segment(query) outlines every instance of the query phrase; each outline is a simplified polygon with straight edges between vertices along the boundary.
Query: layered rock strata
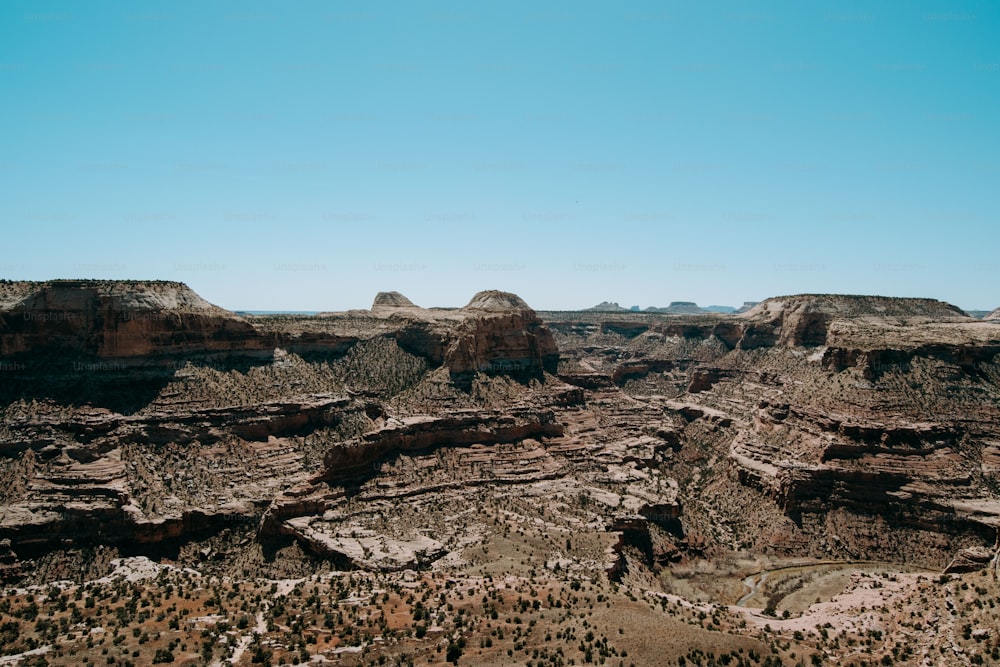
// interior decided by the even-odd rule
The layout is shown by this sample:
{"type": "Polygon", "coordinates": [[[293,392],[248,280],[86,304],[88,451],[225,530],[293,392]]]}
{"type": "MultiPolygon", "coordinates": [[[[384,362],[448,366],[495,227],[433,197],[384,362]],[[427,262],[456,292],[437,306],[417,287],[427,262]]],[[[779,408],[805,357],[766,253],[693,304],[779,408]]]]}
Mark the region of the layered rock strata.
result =
{"type": "Polygon", "coordinates": [[[40,283],[17,282],[0,285],[0,356],[47,352],[84,355],[104,359],[129,359],[170,355],[264,351],[273,346],[258,334],[250,324],[233,314],[207,302],[181,283],[161,281],[114,281],[59,280],[40,283]]]}
{"type": "Polygon", "coordinates": [[[952,306],[931,300],[815,295],[772,298],[742,314],[536,313],[514,294],[482,291],[461,309],[420,308],[398,293],[380,293],[370,310],[315,316],[239,317],[205,303],[176,283],[2,283],[0,338],[5,398],[0,429],[0,557],[5,572],[23,572],[18,560],[57,550],[104,544],[136,551],[239,529],[268,544],[290,541],[348,568],[395,569],[462,562],[502,518],[517,515],[551,535],[598,534],[609,551],[588,554],[588,566],[566,558],[563,539],[548,542],[548,562],[575,568],[597,567],[623,578],[632,570],[749,553],[848,559],[891,559],[957,569],[977,567],[995,543],[1000,514],[1000,333],[994,323],[967,318],[952,306]],[[119,368],[65,371],[65,360],[102,364],[129,360],[119,368]],[[108,401],[106,388],[121,383],[129,401],[108,401]],[[80,382],[59,394],[67,378],[80,382]],[[85,391],[100,379],[102,391],[85,391]]]}

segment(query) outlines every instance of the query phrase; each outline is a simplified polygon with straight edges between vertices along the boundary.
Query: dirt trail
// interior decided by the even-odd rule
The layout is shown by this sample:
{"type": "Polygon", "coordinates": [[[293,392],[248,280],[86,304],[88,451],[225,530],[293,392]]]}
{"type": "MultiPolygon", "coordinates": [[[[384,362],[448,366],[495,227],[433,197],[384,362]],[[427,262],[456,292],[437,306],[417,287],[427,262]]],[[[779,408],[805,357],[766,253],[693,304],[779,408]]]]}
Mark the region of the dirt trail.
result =
{"type": "Polygon", "coordinates": [[[746,577],[743,581],[743,585],[748,588],[748,592],[737,601],[736,606],[740,607],[744,607],[748,601],[755,596],[766,581],[770,573],[766,571],[764,572],[746,577]]]}
{"type": "Polygon", "coordinates": [[[232,656],[223,661],[218,661],[213,662],[211,667],[222,667],[224,662],[234,665],[238,663],[240,659],[253,640],[254,635],[263,636],[267,631],[267,625],[262,611],[257,612],[255,626],[250,633],[242,635],[239,643],[234,649],[232,656]]]}

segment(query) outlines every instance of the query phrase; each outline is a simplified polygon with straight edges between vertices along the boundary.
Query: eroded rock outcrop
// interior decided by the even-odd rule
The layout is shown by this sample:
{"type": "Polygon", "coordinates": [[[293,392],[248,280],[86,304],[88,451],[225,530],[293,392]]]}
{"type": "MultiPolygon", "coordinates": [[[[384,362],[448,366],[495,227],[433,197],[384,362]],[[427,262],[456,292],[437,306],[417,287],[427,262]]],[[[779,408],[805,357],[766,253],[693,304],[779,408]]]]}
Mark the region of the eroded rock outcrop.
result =
{"type": "Polygon", "coordinates": [[[410,308],[417,308],[410,300],[400,293],[396,291],[379,292],[374,299],[371,311],[379,311],[385,309],[410,308]]]}
{"type": "Polygon", "coordinates": [[[230,312],[208,303],[182,283],[159,281],[120,281],[57,280],[40,283],[26,282],[5,283],[0,294],[0,355],[37,354],[43,351],[87,355],[102,359],[126,358],[130,359],[168,355],[188,355],[193,353],[265,351],[273,347],[248,323],[230,312]]]}
{"type": "Polygon", "coordinates": [[[479,292],[464,308],[456,310],[434,310],[395,308],[381,308],[378,313],[388,313],[399,326],[394,335],[403,348],[426,358],[433,364],[447,367],[455,383],[467,389],[476,373],[511,376],[523,380],[542,377],[544,373],[556,373],[559,353],[551,334],[535,313],[521,298],[509,293],[494,291],[479,292]]]}
{"type": "Polygon", "coordinates": [[[556,422],[552,410],[517,409],[500,412],[464,411],[447,413],[440,416],[421,415],[392,420],[389,424],[354,441],[336,444],[326,452],[322,480],[332,480],[352,476],[362,471],[370,471],[375,463],[393,453],[410,452],[439,447],[460,445],[510,443],[532,438],[562,435],[562,426],[556,422]]]}
{"type": "Polygon", "coordinates": [[[337,426],[343,419],[378,414],[378,408],[367,401],[321,395],[258,405],[123,416],[107,410],[92,409],[65,419],[41,418],[6,423],[20,437],[2,442],[0,454],[20,466],[25,478],[18,487],[7,489],[0,515],[0,537],[10,540],[15,549],[33,553],[58,545],[115,544],[154,544],[215,531],[227,526],[256,523],[277,490],[304,478],[302,454],[290,439],[337,426]],[[165,455],[157,453],[159,447],[171,450],[165,455]],[[188,458],[179,458],[182,450],[188,450],[188,458]]]}
{"type": "Polygon", "coordinates": [[[764,404],[750,427],[735,438],[730,454],[743,480],[767,490],[789,513],[820,512],[837,505],[861,512],[876,510],[929,529],[937,524],[966,519],[1000,526],[1000,515],[988,520],[956,511],[954,501],[983,495],[984,489],[976,487],[970,457],[960,449],[961,431],[950,425],[928,422],[863,420],[794,406],[764,404]]]}
{"type": "Polygon", "coordinates": [[[460,326],[456,338],[449,343],[444,352],[444,363],[449,369],[455,381],[466,386],[475,374],[479,372],[494,375],[507,375],[519,378],[541,378],[545,372],[554,373],[557,369],[559,354],[551,335],[531,310],[493,312],[481,317],[470,317],[460,326]]]}
{"type": "MultiPolygon", "coordinates": [[[[823,557],[911,559],[941,568],[962,548],[993,544],[1000,519],[1000,499],[997,495],[997,399],[1000,395],[1000,338],[992,324],[969,318],[953,307],[933,300],[843,296],[805,295],[767,300],[742,316],[693,316],[545,313],[561,349],[560,376],[568,380],[601,376],[637,400],[660,406],[683,425],[682,446],[671,462],[681,481],[685,527],[706,543],[756,544],[782,555],[805,553],[823,557]],[[716,461],[726,461],[731,473],[720,478],[716,461]],[[685,483],[684,463],[689,459],[697,466],[685,483]],[[706,486],[703,475],[715,476],[706,486]]],[[[593,393],[600,383],[587,381],[593,393]]]]}
{"type": "MultiPolygon", "coordinates": [[[[578,525],[577,509],[564,500],[548,504],[553,498],[582,498],[590,521],[600,527],[602,516],[614,516],[605,527],[611,532],[630,531],[630,535],[657,534],[649,556],[664,562],[680,558],[686,545],[676,484],[657,478],[655,471],[681,447],[679,432],[668,422],[656,421],[636,406],[620,405],[614,409],[615,435],[598,439],[591,437],[597,415],[585,406],[540,410],[513,406],[502,411],[452,411],[442,416],[386,417],[386,423],[362,437],[335,445],[328,451],[324,473],[284,492],[269,508],[262,524],[262,535],[292,537],[313,553],[361,567],[380,569],[419,568],[447,553],[457,559],[456,544],[477,544],[477,528],[460,529],[451,518],[443,524],[432,509],[443,504],[460,514],[476,497],[531,497],[548,515],[548,520],[578,525]]],[[[557,398],[556,390],[534,398],[543,402],[557,398]]]]}
{"type": "MultiPolygon", "coordinates": [[[[440,389],[447,400],[467,401],[454,387],[468,388],[478,374],[542,379],[545,370],[554,370],[558,353],[550,333],[521,298],[504,292],[481,292],[461,309],[422,309],[398,293],[379,293],[371,310],[310,317],[289,316],[240,318],[201,299],[183,284],[152,281],[53,281],[42,283],[0,283],[0,358],[4,358],[6,407],[0,435],[0,473],[10,482],[0,496],[0,535],[23,553],[36,554],[55,547],[88,544],[153,544],[186,539],[227,526],[255,524],[278,492],[315,476],[325,453],[327,464],[321,477],[347,476],[392,454],[440,447],[507,444],[560,434],[560,428],[547,408],[453,411],[423,418],[407,414],[389,423],[381,399],[412,387],[441,367],[453,381],[440,389]]],[[[555,382],[550,395],[553,406],[582,403],[582,390],[555,382]]]]}
{"type": "Polygon", "coordinates": [[[616,302],[604,301],[592,307],[584,309],[584,311],[597,312],[626,312],[629,310],[621,306],[616,302]]]}
{"type": "Polygon", "coordinates": [[[922,318],[937,320],[969,319],[965,312],[953,305],[931,299],[898,298],[871,296],[839,295],[797,295],[767,299],[740,316],[750,320],[759,320],[764,324],[754,328],[755,337],[742,347],[749,348],[767,346],[763,343],[791,346],[817,347],[826,344],[829,329],[833,320],[865,317],[888,318],[922,318]],[[767,326],[771,329],[771,336],[764,334],[767,326]]]}
{"type": "Polygon", "coordinates": [[[487,290],[476,293],[463,310],[470,311],[480,310],[493,311],[526,310],[531,310],[527,303],[515,294],[496,290],[487,290]]]}
{"type": "Polygon", "coordinates": [[[80,443],[100,442],[104,447],[121,443],[156,444],[174,443],[185,444],[195,441],[205,444],[212,444],[230,436],[263,441],[272,436],[281,436],[311,431],[321,427],[334,425],[346,409],[361,411],[373,408],[363,402],[357,403],[346,397],[330,395],[313,395],[247,406],[234,406],[196,410],[155,410],[127,416],[103,409],[91,409],[60,419],[11,420],[8,424],[29,439],[20,441],[8,441],[0,444],[0,455],[11,455],[27,448],[42,450],[62,434],[71,434],[80,443]]]}

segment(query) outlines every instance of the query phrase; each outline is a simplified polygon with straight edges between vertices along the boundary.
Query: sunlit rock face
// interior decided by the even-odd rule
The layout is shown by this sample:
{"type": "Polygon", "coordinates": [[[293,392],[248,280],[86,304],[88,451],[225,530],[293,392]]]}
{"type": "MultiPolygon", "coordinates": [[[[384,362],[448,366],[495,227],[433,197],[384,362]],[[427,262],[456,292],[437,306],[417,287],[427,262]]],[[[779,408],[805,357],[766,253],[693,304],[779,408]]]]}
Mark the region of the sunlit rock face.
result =
{"type": "Polygon", "coordinates": [[[62,280],[38,283],[19,282],[0,285],[0,356],[45,350],[90,355],[103,359],[213,352],[264,350],[269,343],[258,335],[253,327],[232,313],[207,302],[182,283],[159,281],[117,281],[62,280]]]}

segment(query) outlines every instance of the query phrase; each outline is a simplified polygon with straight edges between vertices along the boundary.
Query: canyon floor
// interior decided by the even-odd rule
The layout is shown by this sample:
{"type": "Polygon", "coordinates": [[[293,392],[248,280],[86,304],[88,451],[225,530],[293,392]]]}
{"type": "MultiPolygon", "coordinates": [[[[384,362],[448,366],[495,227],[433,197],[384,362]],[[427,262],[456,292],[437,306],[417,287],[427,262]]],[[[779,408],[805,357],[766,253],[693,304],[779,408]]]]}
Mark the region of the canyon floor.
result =
{"type": "Polygon", "coordinates": [[[370,310],[305,316],[238,317],[203,301],[178,283],[6,283],[0,290],[0,579],[0,665],[432,664],[489,665],[939,665],[1000,663],[997,527],[1000,521],[1000,327],[933,300],[811,295],[775,298],[739,315],[535,312],[514,295],[484,291],[460,309],[421,309],[396,293],[380,294],[370,310]]]}

